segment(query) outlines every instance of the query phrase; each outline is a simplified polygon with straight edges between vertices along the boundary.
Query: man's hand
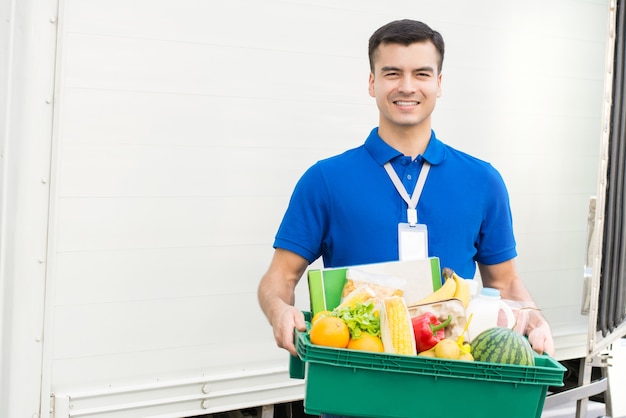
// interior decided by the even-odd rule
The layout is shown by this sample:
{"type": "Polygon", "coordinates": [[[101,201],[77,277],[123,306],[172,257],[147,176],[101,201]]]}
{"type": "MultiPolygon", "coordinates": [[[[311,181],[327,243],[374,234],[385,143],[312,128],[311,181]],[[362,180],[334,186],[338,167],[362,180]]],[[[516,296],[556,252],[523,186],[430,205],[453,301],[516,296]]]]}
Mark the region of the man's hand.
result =
{"type": "Polygon", "coordinates": [[[530,331],[528,335],[528,339],[531,345],[536,352],[540,354],[547,354],[550,356],[554,356],[555,348],[551,330],[547,322],[544,322],[543,324],[537,327],[530,331]]]}
{"type": "Polygon", "coordinates": [[[306,331],[306,326],[304,316],[302,312],[293,306],[285,304],[283,308],[279,311],[271,321],[276,342],[279,348],[283,348],[290,352],[291,355],[297,356],[297,354],[294,343],[294,328],[300,331],[306,331]]]}
{"type": "MultiPolygon", "coordinates": [[[[491,265],[478,264],[484,286],[491,287],[499,289],[503,299],[520,302],[525,306],[537,307],[527,289],[518,275],[514,259],[499,264],[491,265]]],[[[534,350],[540,354],[544,353],[553,356],[555,349],[551,330],[549,324],[537,309],[530,312],[528,323],[525,332],[528,336],[529,341],[534,350]]]]}
{"type": "Polygon", "coordinates": [[[282,249],[276,249],[270,267],[261,280],[258,290],[258,297],[260,306],[272,326],[275,339],[278,347],[286,349],[293,355],[297,355],[294,344],[294,328],[305,332],[306,326],[303,313],[298,308],[294,307],[295,301],[295,287],[305,271],[308,264],[307,260],[292,252],[282,249]]]}

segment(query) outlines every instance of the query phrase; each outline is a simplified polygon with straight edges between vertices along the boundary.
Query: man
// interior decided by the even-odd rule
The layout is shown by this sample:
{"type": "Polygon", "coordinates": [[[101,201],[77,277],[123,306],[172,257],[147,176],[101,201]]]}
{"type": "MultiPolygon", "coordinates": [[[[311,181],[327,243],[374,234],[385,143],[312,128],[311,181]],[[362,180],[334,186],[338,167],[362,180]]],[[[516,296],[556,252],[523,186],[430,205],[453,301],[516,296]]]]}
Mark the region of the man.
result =
{"type": "MultiPolygon", "coordinates": [[[[295,354],[293,329],[305,330],[304,317],[294,305],[294,289],[310,263],[322,256],[327,268],[398,260],[403,248],[400,230],[409,232],[410,249],[427,239],[428,255],[439,257],[441,265],[452,269],[465,278],[473,278],[477,264],[484,286],[498,288],[503,298],[534,304],[530,295],[517,273],[515,263],[516,252],[508,194],[501,176],[491,165],[452,148],[439,141],[431,129],[431,115],[441,91],[444,42],[440,34],[423,23],[410,20],[390,22],[376,31],[369,40],[370,75],[368,92],[376,101],[379,112],[379,126],[372,131],[363,145],[337,156],[318,162],[303,175],[296,187],[274,243],[275,254],[258,288],[259,303],[272,326],[277,345],[295,354]]],[[[554,347],[549,325],[537,311],[533,311],[526,331],[536,352],[553,355],[554,347]]]]}

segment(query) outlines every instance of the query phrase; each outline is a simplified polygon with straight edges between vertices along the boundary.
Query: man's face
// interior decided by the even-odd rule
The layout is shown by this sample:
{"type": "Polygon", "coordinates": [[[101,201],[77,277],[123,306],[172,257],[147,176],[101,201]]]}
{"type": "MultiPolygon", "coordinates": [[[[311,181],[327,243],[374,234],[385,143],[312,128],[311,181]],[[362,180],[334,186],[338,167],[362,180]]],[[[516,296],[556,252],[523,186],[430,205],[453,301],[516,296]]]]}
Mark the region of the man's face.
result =
{"type": "Polygon", "coordinates": [[[374,56],[374,72],[369,75],[369,94],[376,99],[380,114],[380,124],[381,129],[389,128],[393,129],[414,127],[426,123],[430,129],[430,116],[435,107],[436,99],[441,95],[441,76],[438,72],[438,61],[439,57],[435,46],[430,42],[421,42],[406,46],[399,44],[382,44],[378,47],[374,56]]]}

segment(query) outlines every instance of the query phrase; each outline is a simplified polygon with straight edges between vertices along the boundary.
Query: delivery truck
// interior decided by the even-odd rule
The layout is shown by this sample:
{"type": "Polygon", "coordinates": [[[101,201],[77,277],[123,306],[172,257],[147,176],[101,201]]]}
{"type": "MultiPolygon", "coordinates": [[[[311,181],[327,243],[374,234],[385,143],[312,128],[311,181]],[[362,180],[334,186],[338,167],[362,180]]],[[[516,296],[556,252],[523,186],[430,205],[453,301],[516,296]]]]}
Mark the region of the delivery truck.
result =
{"type": "MultiPolygon", "coordinates": [[[[587,366],[614,338],[599,348],[594,322],[598,306],[610,120],[615,96],[613,86],[617,22],[622,0],[588,0],[443,2],[348,0],[234,0],[221,2],[198,0],[1,0],[0,13],[0,417],[186,417],[258,408],[271,417],[273,406],[302,401],[304,381],[288,378],[289,353],[278,348],[256,298],[257,286],[270,261],[274,236],[297,179],[313,162],[361,144],[377,122],[377,107],[367,91],[367,40],[375,29],[393,19],[410,18],[424,21],[443,34],[447,49],[443,69],[443,92],[434,115],[433,127],[442,141],[494,164],[509,187],[519,254],[518,270],[554,330],[557,360],[582,359],[587,366]],[[594,214],[589,209],[594,196],[601,211],[594,214]]],[[[297,288],[297,307],[309,309],[306,279],[297,288]]],[[[605,336],[612,339],[624,329],[618,325],[605,336]]]]}

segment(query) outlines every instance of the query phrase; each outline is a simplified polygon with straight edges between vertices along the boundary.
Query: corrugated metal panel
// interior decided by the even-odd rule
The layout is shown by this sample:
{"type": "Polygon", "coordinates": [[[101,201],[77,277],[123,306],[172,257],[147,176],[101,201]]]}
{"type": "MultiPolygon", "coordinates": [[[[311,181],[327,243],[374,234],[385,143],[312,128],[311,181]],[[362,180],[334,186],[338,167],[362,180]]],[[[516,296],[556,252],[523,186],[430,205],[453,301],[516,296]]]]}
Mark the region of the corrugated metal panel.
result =
{"type": "Polygon", "coordinates": [[[598,306],[597,329],[606,337],[625,322],[626,316],[626,93],[625,89],[626,79],[626,5],[624,1],[618,1],[617,6],[613,79],[612,105],[607,174],[607,182],[602,265],[598,306]]]}

